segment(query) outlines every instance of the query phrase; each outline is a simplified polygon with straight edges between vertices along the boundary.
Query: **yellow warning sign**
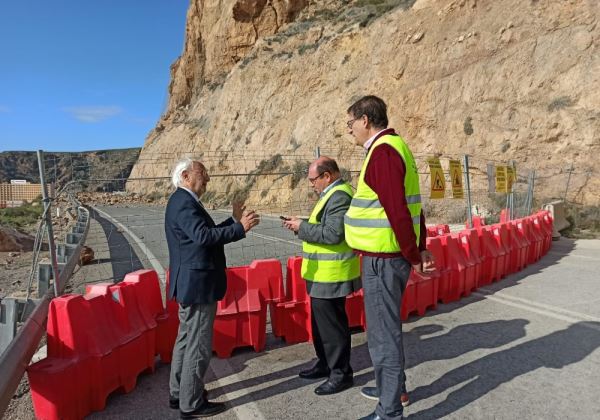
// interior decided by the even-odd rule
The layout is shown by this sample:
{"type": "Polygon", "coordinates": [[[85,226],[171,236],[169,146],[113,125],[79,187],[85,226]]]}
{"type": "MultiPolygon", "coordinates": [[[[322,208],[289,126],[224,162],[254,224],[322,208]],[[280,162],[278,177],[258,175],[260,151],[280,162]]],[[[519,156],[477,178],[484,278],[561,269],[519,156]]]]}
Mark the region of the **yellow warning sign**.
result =
{"type": "Polygon", "coordinates": [[[440,163],[439,158],[435,157],[427,159],[427,161],[430,169],[431,189],[430,199],[440,199],[444,198],[445,192],[445,182],[444,173],[442,167],[440,163]]]}
{"type": "Polygon", "coordinates": [[[512,166],[507,166],[507,192],[512,192],[513,186],[516,180],[516,170],[517,169],[512,166]]]}
{"type": "Polygon", "coordinates": [[[462,175],[462,166],[460,160],[449,160],[449,169],[452,187],[453,198],[460,198],[460,199],[464,198],[463,192],[462,175]]]}
{"type": "Polygon", "coordinates": [[[504,192],[504,193],[508,192],[507,187],[507,167],[505,166],[497,166],[496,169],[496,192],[504,192]]]}

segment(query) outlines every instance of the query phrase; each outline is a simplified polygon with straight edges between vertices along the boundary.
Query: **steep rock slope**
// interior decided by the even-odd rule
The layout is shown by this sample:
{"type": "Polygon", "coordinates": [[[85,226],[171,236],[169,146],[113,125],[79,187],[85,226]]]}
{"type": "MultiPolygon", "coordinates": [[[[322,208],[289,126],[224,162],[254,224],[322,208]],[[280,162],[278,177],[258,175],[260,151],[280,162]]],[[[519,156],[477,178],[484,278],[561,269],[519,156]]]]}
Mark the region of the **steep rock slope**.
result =
{"type": "MultiPolygon", "coordinates": [[[[571,181],[577,201],[593,204],[599,203],[600,179],[596,156],[600,150],[600,29],[598,22],[600,7],[596,0],[444,0],[396,1],[374,0],[309,2],[305,1],[244,1],[224,0],[209,6],[199,0],[193,0],[189,8],[184,53],[172,67],[169,107],[147,139],[131,177],[167,176],[174,160],[183,155],[202,157],[209,151],[231,151],[268,154],[285,153],[307,154],[319,145],[342,159],[356,151],[345,131],[346,107],[355,99],[370,92],[387,100],[391,124],[405,137],[416,153],[470,154],[477,158],[501,161],[515,160],[519,166],[536,169],[541,176],[537,186],[541,192],[555,193],[551,175],[573,164],[577,170],[571,181]]],[[[221,173],[243,169],[235,162],[227,160],[209,169],[221,173]]],[[[129,188],[144,191],[152,190],[154,182],[134,183],[129,188]]]]}

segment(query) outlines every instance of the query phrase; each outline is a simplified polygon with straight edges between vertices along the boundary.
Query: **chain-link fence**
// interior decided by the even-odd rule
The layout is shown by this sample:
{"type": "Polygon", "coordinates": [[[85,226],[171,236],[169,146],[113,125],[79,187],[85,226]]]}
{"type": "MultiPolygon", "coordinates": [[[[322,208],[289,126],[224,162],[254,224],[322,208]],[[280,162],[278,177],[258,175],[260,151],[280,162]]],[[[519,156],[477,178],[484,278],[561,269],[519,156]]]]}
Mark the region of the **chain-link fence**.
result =
{"type": "MultiPolygon", "coordinates": [[[[92,207],[92,218],[87,245],[95,252],[91,264],[79,270],[80,284],[98,281],[118,281],[127,273],[140,268],[166,267],[169,263],[164,230],[164,207],[174,188],[171,182],[171,170],[179,159],[186,156],[203,162],[211,177],[207,190],[201,199],[216,221],[224,220],[231,213],[231,203],[236,200],[244,200],[248,208],[256,210],[262,217],[261,224],[243,240],[227,246],[228,265],[243,265],[259,258],[278,258],[284,263],[288,256],[300,254],[302,244],[292,233],[282,228],[279,215],[308,216],[318,197],[312,190],[307,180],[308,165],[319,155],[327,155],[337,160],[343,177],[355,186],[366,154],[361,148],[347,151],[318,149],[310,153],[268,153],[216,150],[199,153],[142,153],[139,157],[130,151],[105,151],[102,158],[94,157],[87,159],[72,157],[73,167],[64,164],[68,158],[63,157],[60,163],[50,159],[46,163],[47,178],[57,183],[57,191],[76,191],[82,202],[92,207]]],[[[554,173],[538,171],[511,162],[495,161],[482,156],[470,156],[441,154],[437,156],[443,169],[444,199],[430,198],[431,173],[428,162],[432,154],[415,153],[427,223],[465,224],[470,214],[482,216],[488,224],[497,222],[503,209],[512,218],[522,217],[539,206],[538,191],[544,191],[543,197],[577,197],[582,180],[574,176],[575,170],[554,173]],[[516,173],[511,193],[496,191],[495,168],[512,166],[516,173]],[[461,163],[462,198],[453,198],[453,181],[450,177],[449,165],[450,159],[461,163]]],[[[76,280],[73,289],[81,292],[76,280]]]]}

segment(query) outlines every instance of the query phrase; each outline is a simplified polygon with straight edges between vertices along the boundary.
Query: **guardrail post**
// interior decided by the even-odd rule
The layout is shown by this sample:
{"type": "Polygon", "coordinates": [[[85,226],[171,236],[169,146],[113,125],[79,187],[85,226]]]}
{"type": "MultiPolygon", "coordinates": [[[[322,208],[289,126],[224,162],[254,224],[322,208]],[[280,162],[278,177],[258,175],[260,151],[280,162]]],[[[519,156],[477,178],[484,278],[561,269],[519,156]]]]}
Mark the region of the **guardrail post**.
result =
{"type": "Polygon", "coordinates": [[[4,298],[0,303],[0,355],[6,349],[16,334],[17,316],[17,301],[13,298],[4,298]]]}

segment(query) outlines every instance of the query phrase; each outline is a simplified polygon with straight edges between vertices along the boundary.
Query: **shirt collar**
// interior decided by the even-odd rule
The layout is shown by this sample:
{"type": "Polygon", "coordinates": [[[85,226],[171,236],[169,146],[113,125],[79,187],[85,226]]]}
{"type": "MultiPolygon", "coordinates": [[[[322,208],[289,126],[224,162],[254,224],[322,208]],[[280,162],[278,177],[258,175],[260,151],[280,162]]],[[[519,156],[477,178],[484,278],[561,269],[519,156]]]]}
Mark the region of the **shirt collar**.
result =
{"type": "Polygon", "coordinates": [[[380,131],[366,141],[363,146],[366,150],[369,150],[372,145],[376,140],[384,135],[391,134],[395,134],[394,129],[392,128],[387,128],[380,131]]]}
{"type": "Polygon", "coordinates": [[[199,197],[191,190],[185,187],[181,186],[180,188],[186,191],[193,197],[195,201],[199,202],[199,197]]]}
{"type": "Polygon", "coordinates": [[[336,185],[341,183],[342,182],[343,182],[342,178],[338,178],[338,179],[326,187],[320,195],[320,199],[321,198],[332,188],[336,185]]]}

